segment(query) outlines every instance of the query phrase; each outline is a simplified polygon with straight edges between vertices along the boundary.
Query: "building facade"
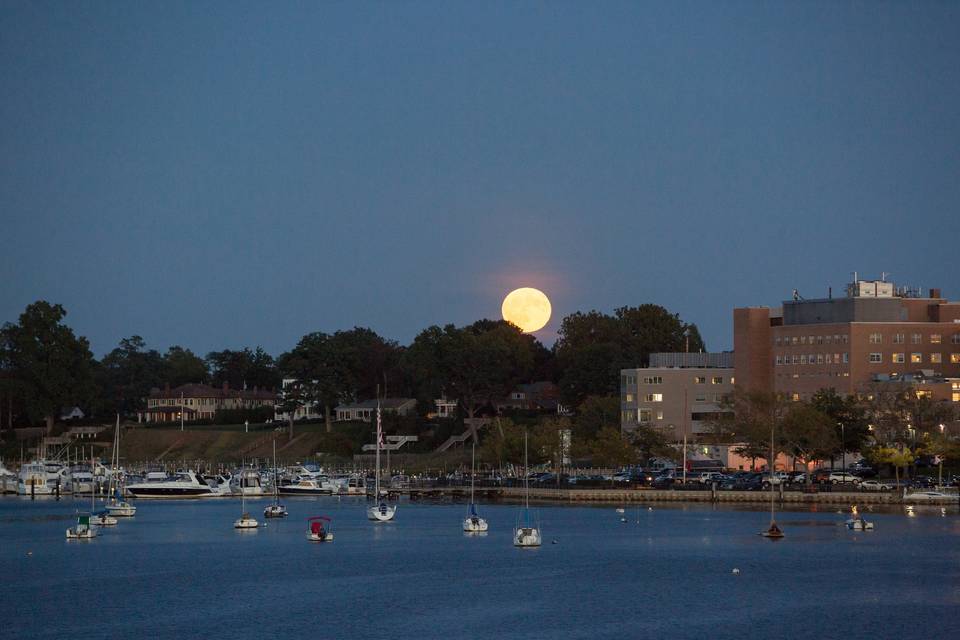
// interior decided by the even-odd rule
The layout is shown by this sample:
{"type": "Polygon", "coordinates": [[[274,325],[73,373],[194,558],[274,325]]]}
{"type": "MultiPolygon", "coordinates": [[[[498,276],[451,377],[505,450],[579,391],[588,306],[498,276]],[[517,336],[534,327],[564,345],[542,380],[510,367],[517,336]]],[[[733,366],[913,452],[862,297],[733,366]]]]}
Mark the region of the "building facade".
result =
{"type": "MultiPolygon", "coordinates": [[[[375,417],[378,404],[376,398],[352,404],[338,405],[335,410],[337,421],[356,421],[371,422],[375,417]]],[[[411,415],[416,412],[416,400],[411,398],[384,398],[380,402],[381,413],[394,413],[402,416],[411,415]]]]}
{"type": "Polygon", "coordinates": [[[176,422],[182,419],[186,421],[209,419],[213,419],[218,410],[252,409],[266,406],[273,407],[276,401],[275,392],[256,388],[252,389],[233,390],[225,382],[222,387],[218,388],[202,384],[186,384],[174,388],[154,389],[147,399],[147,409],[139,414],[138,419],[148,422],[176,422]]]}
{"type": "Polygon", "coordinates": [[[722,406],[724,398],[731,392],[736,381],[732,353],[712,354],[651,354],[651,364],[671,363],[675,365],[621,370],[621,430],[627,434],[643,424],[661,430],[669,439],[678,440],[712,432],[712,424],[724,410],[722,406]]]}
{"type": "Polygon", "coordinates": [[[931,289],[928,296],[921,296],[920,291],[898,288],[886,281],[857,280],[847,286],[847,297],[806,300],[796,297],[778,309],[763,307],[734,309],[734,351],[738,382],[746,388],[780,392],[794,399],[807,399],[820,389],[831,388],[842,394],[858,393],[875,381],[887,377],[905,378],[918,372],[929,378],[951,379],[960,377],[960,303],[946,301],[937,289],[931,289]]]}

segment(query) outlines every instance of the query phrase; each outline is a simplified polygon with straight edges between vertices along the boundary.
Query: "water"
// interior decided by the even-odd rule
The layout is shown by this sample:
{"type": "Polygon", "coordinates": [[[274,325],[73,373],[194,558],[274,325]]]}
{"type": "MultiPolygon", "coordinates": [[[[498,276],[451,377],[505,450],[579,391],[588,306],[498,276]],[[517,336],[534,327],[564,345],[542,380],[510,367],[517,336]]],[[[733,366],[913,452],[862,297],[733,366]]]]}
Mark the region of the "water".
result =
{"type": "MultiPolygon", "coordinates": [[[[900,509],[866,514],[878,529],[858,534],[837,525],[845,518],[831,509],[786,512],[778,516],[788,538],[773,542],[757,535],[770,518],[765,511],[703,505],[627,508],[625,525],[612,506],[537,506],[545,540],[540,549],[515,549],[510,541],[519,508],[507,505],[480,505],[492,528],[486,536],[469,536],[459,531],[466,505],[401,503],[395,523],[373,524],[366,520],[364,500],[327,498],[287,499],[290,517],[253,532],[234,531],[231,524],[240,512],[239,500],[140,501],[138,514],[90,541],[65,541],[64,531],[87,502],[0,498],[0,566],[5,586],[0,605],[5,637],[16,638],[379,638],[729,638],[738,637],[821,638],[959,637],[960,625],[960,516],[954,506],[944,518],[937,507],[918,507],[913,518],[900,509]],[[336,540],[330,545],[305,540],[306,517],[331,515],[336,540]]],[[[247,508],[259,519],[267,500],[250,500],[247,508]]]]}

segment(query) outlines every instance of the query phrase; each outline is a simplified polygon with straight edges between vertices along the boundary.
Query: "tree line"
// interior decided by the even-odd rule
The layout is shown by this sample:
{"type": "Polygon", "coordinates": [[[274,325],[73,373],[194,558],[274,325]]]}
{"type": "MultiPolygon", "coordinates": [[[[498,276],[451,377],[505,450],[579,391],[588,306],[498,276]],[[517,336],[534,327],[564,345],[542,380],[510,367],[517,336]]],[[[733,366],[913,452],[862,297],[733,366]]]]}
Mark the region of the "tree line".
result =
{"type": "Polygon", "coordinates": [[[94,358],[87,338],[75,334],[65,321],[67,311],[60,305],[40,300],[27,306],[16,323],[6,322],[0,330],[0,413],[2,426],[45,424],[50,430],[64,408],[79,406],[90,416],[105,418],[118,412],[127,416],[143,409],[152,389],[191,383],[279,390],[282,378],[295,378],[301,382],[287,393],[286,410],[312,401],[322,408],[329,426],[332,409],[339,404],[372,398],[377,394],[415,398],[422,413],[432,409],[434,399],[444,396],[459,401],[464,417],[474,417],[481,408],[506,395],[519,384],[548,379],[558,384],[564,405],[576,408],[595,398],[619,398],[619,369],[647,365],[650,352],[705,349],[697,327],[656,304],[617,308],[612,314],[576,312],[562,319],[557,341],[551,349],[506,321],[482,319],[464,326],[431,326],[421,331],[408,346],[361,327],[331,332],[313,332],[302,337],[293,348],[274,357],[259,347],[209,352],[203,357],[182,346],[171,346],[164,352],[151,348],[139,334],[125,338],[101,359],[94,358]]]}

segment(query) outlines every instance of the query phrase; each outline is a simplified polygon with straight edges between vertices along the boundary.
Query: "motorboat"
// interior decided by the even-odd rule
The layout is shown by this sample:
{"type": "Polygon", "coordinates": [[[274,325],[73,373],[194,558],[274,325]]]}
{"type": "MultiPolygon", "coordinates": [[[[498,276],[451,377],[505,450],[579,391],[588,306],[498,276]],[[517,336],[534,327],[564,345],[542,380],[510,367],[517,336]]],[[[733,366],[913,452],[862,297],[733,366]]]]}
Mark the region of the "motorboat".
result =
{"type": "Polygon", "coordinates": [[[264,494],[263,487],[260,474],[257,470],[249,468],[243,468],[232,478],[232,491],[246,496],[260,496],[264,494]]]}
{"type": "Polygon", "coordinates": [[[76,526],[66,529],[66,537],[68,540],[73,539],[91,539],[97,536],[96,530],[91,524],[91,515],[87,513],[78,514],[76,526]]]}
{"type": "Polygon", "coordinates": [[[307,533],[307,539],[316,542],[332,542],[334,537],[330,527],[331,519],[325,516],[316,516],[308,519],[309,527],[307,533]]]}
{"type": "Polygon", "coordinates": [[[126,489],[133,496],[139,498],[199,498],[219,495],[208,484],[200,482],[194,472],[189,470],[176,472],[173,476],[165,476],[164,479],[150,480],[148,475],[147,481],[128,485],[126,489]]]}
{"type": "Polygon", "coordinates": [[[535,527],[517,527],[514,532],[514,546],[521,547],[538,547],[542,545],[542,540],[539,528],[535,527]]]}
{"type": "Polygon", "coordinates": [[[314,478],[309,476],[299,476],[291,484],[280,485],[277,489],[278,494],[291,495],[331,495],[333,491],[328,483],[324,483],[323,477],[314,478]]]}
{"type": "Polygon", "coordinates": [[[18,474],[18,484],[17,493],[20,495],[50,495],[54,493],[54,488],[49,487],[46,464],[42,461],[36,461],[23,464],[18,474]]]}
{"type": "Polygon", "coordinates": [[[211,488],[214,496],[225,497],[232,497],[234,494],[233,475],[227,472],[214,475],[202,475],[201,480],[211,488]]]}

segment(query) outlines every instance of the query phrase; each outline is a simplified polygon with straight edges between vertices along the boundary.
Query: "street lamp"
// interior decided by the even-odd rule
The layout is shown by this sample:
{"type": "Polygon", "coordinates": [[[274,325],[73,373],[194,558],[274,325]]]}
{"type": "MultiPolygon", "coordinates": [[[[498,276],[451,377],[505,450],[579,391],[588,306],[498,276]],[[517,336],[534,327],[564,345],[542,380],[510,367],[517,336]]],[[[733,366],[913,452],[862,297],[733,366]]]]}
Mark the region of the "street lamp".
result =
{"type": "Polygon", "coordinates": [[[846,453],[845,440],[845,430],[844,423],[840,422],[842,423],[838,423],[841,429],[841,437],[842,459],[842,468],[844,472],[846,472],[845,453],[846,453]]]}

